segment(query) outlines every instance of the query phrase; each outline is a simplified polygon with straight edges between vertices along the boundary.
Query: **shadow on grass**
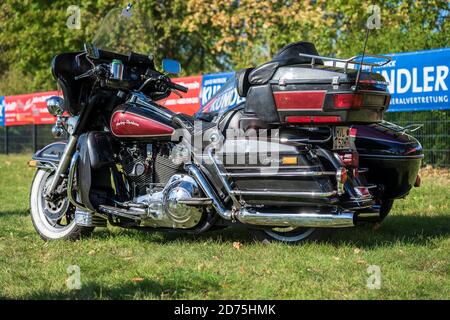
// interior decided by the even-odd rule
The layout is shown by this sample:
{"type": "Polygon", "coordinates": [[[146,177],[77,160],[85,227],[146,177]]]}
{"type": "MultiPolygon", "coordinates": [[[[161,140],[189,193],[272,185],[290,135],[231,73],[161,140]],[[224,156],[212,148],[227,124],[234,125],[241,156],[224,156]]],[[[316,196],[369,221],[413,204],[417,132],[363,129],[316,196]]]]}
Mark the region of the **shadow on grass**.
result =
{"type": "Polygon", "coordinates": [[[8,211],[10,210],[6,211],[1,210],[0,213],[0,219],[4,217],[15,216],[28,216],[30,213],[29,209],[19,209],[21,210],[8,211]]]}
{"type": "Polygon", "coordinates": [[[83,282],[80,290],[65,291],[39,291],[17,297],[19,299],[57,300],[66,299],[137,299],[141,298],[150,299],[179,299],[184,297],[186,292],[202,295],[206,295],[209,291],[215,291],[219,290],[219,284],[215,281],[190,274],[186,274],[182,279],[179,275],[168,274],[166,279],[160,281],[145,279],[139,282],[133,282],[131,279],[125,283],[118,285],[109,286],[101,285],[96,282],[83,282]]]}
{"type": "MultiPolygon", "coordinates": [[[[333,229],[319,242],[337,245],[348,244],[367,248],[383,246],[396,243],[407,244],[426,245],[427,242],[435,238],[450,236],[450,214],[448,215],[425,216],[415,215],[398,215],[388,216],[379,229],[374,230],[372,225],[363,226],[359,226],[355,228],[333,229]]],[[[249,230],[245,226],[237,225],[221,230],[215,231],[211,231],[201,234],[192,234],[180,232],[175,232],[147,231],[126,229],[122,229],[118,232],[103,228],[99,229],[93,234],[93,238],[99,239],[119,237],[123,235],[128,236],[140,241],[147,241],[168,244],[176,242],[188,242],[195,243],[209,241],[221,243],[231,243],[236,241],[249,243],[254,241],[254,238],[249,230]]],[[[0,220],[5,217],[9,216],[20,217],[26,216],[30,213],[26,209],[22,210],[0,212],[0,220]]]]}
{"type": "MultiPolygon", "coordinates": [[[[327,243],[338,246],[344,244],[348,244],[367,248],[383,246],[396,243],[407,244],[426,245],[427,241],[440,237],[445,237],[450,236],[450,215],[428,216],[406,216],[397,215],[390,216],[382,223],[380,228],[375,230],[372,225],[364,225],[353,228],[337,229],[332,229],[327,234],[319,243],[327,243]]],[[[190,234],[179,232],[145,232],[138,230],[123,230],[119,233],[131,236],[141,241],[146,241],[157,242],[163,244],[168,244],[176,242],[190,242],[195,243],[209,241],[221,243],[231,243],[236,241],[245,242],[253,242],[254,239],[250,231],[244,226],[233,226],[226,229],[218,231],[211,231],[201,234],[190,234]]],[[[94,238],[113,237],[116,235],[105,229],[95,233],[94,238]]]]}

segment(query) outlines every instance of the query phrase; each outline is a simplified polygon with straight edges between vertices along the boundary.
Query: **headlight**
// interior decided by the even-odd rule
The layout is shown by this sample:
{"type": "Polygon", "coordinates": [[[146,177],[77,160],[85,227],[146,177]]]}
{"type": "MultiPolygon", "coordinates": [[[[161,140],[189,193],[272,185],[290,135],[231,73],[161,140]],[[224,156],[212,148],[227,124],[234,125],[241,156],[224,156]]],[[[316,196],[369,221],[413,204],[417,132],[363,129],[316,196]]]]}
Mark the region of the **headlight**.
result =
{"type": "Polygon", "coordinates": [[[56,96],[53,96],[48,99],[47,100],[47,108],[50,114],[51,114],[54,116],[61,116],[64,112],[64,99],[60,97],[56,96]]]}

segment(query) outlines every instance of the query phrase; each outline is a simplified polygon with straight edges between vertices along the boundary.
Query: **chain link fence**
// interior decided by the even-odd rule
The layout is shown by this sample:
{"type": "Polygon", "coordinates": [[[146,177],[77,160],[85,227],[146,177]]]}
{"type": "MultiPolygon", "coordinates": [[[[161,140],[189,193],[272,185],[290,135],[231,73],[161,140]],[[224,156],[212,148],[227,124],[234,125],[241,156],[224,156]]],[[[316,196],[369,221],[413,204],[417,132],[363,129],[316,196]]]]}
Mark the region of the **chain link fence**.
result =
{"type": "MultiPolygon", "coordinates": [[[[423,145],[425,156],[423,164],[439,167],[450,167],[450,134],[449,130],[450,126],[449,111],[426,111],[424,112],[415,112],[385,113],[385,120],[404,126],[412,124],[423,124],[423,127],[412,133],[423,145]]],[[[0,127],[0,153],[30,153],[41,148],[56,140],[52,137],[51,130],[52,125],[40,125],[36,126],[31,125],[27,126],[0,127]]]]}
{"type": "Polygon", "coordinates": [[[387,121],[395,123],[401,126],[406,126],[412,124],[422,124],[423,126],[419,129],[411,133],[414,136],[419,140],[423,147],[425,156],[423,163],[425,165],[431,165],[437,167],[450,167],[450,134],[449,130],[450,126],[450,111],[437,111],[405,112],[398,112],[386,113],[384,119],[387,121]]]}

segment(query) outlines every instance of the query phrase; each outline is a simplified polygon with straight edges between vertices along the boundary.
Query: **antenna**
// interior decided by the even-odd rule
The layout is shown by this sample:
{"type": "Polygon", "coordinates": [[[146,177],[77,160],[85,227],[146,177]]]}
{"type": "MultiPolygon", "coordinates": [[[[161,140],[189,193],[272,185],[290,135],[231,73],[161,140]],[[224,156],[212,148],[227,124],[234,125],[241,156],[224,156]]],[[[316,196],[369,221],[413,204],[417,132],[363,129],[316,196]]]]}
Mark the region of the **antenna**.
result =
{"type": "Polygon", "coordinates": [[[363,64],[366,51],[366,48],[368,40],[370,30],[367,24],[366,25],[366,32],[364,44],[360,67],[359,67],[356,79],[355,90],[359,89],[358,88],[359,81],[362,68],[363,68],[363,64]]]}

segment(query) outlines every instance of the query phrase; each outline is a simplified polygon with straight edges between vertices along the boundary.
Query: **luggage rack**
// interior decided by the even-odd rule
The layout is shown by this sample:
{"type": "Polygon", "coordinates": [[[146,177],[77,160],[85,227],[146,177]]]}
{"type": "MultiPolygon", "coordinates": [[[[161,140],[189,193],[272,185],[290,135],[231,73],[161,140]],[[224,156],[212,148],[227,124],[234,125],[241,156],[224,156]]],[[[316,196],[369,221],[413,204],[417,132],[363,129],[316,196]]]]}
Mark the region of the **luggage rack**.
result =
{"type": "MultiPolygon", "coordinates": [[[[272,196],[297,197],[307,199],[323,199],[338,196],[339,194],[337,190],[323,192],[305,191],[281,191],[259,190],[240,190],[234,189],[230,183],[229,183],[227,178],[234,177],[234,175],[227,172],[226,171],[223,165],[215,156],[213,149],[208,149],[208,157],[212,163],[215,170],[226,191],[237,208],[242,206],[242,202],[237,199],[237,196],[243,196],[248,195],[259,196],[263,195],[272,196]]],[[[290,174],[294,174],[294,176],[309,177],[325,176],[336,175],[336,172],[301,172],[297,171],[295,172],[291,172],[286,176],[293,176],[290,174]]],[[[242,174],[235,175],[243,177],[242,174]]],[[[255,175],[251,174],[249,176],[255,177],[255,175]]],[[[260,176],[264,178],[264,175],[260,176]]]]}
{"type": "Polygon", "coordinates": [[[312,58],[311,64],[312,66],[316,65],[316,60],[318,59],[326,61],[333,61],[333,67],[336,67],[336,63],[341,62],[339,63],[344,63],[344,71],[346,74],[350,63],[363,66],[370,66],[370,72],[372,72],[373,67],[380,67],[385,65],[390,62],[393,58],[386,56],[382,55],[370,54],[359,55],[346,59],[329,57],[323,56],[300,53],[298,55],[303,57],[312,58]],[[363,59],[367,57],[372,58],[384,59],[385,61],[378,62],[373,62],[357,61],[357,59],[363,59]]]}

